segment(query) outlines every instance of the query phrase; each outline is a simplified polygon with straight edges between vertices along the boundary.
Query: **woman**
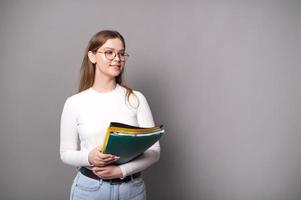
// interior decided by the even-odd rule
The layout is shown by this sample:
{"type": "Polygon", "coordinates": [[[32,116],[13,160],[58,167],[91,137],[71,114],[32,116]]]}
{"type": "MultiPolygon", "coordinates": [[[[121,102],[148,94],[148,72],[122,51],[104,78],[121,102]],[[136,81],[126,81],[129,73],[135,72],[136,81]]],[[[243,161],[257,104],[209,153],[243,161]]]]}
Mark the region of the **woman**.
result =
{"type": "Polygon", "coordinates": [[[154,123],[150,108],[143,94],[137,91],[133,91],[124,84],[122,79],[126,60],[128,55],[125,51],[125,42],[123,36],[116,31],[106,30],[97,33],[91,38],[85,52],[81,69],[79,89],[78,93],[68,98],[65,102],[61,117],[60,138],[60,155],[63,162],[78,168],[77,174],[73,182],[71,189],[70,199],[128,199],[135,200],[146,199],[146,194],[144,182],[140,172],[147,168],[159,160],[160,154],[160,146],[158,142],[144,152],[144,154],[127,163],[119,165],[113,164],[119,158],[115,155],[103,154],[100,150],[107,128],[111,122],[119,122],[135,126],[146,127],[153,127],[154,123]]]}

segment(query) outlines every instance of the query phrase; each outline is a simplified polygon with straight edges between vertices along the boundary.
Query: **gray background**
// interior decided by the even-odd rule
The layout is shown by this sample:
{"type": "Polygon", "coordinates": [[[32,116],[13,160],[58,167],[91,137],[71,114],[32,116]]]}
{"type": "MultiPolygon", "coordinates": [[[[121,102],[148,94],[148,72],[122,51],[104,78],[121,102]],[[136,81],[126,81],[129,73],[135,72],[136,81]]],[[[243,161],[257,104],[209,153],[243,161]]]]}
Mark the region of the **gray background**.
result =
{"type": "Polygon", "coordinates": [[[102,29],[116,29],[126,37],[128,51],[131,56],[127,63],[126,79],[129,86],[143,92],[149,101],[156,123],[165,123],[167,133],[161,141],[162,152],[160,162],[145,171],[148,199],[252,200],[296,200],[301,199],[300,121],[301,117],[300,66],[301,36],[301,1],[165,1],[119,1],[0,1],[0,86],[1,92],[0,115],[1,136],[0,143],[0,199],[8,200],[13,199],[68,199],[69,191],[75,168],[62,164],[59,157],[59,122],[64,100],[76,92],[79,75],[79,70],[85,47],[92,34],[102,29]]]}

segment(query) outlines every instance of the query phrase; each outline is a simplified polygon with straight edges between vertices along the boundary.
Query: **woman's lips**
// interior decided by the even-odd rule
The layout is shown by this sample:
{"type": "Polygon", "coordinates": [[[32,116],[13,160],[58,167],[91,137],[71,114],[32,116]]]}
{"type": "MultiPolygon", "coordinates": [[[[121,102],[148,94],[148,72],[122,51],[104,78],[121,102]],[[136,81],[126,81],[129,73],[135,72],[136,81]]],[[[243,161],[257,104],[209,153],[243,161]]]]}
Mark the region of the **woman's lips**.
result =
{"type": "Polygon", "coordinates": [[[121,67],[120,65],[110,65],[110,67],[114,68],[119,70],[121,67]]]}

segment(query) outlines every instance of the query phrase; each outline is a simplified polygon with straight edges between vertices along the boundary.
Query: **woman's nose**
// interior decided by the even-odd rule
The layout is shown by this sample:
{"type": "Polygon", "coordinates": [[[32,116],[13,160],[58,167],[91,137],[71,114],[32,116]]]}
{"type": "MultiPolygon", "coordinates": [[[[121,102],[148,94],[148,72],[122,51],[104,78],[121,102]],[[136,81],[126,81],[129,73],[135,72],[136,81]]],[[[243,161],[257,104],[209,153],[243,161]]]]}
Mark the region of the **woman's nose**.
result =
{"type": "Polygon", "coordinates": [[[115,61],[115,60],[119,62],[120,60],[121,62],[120,56],[117,52],[116,55],[113,60],[115,61]]]}

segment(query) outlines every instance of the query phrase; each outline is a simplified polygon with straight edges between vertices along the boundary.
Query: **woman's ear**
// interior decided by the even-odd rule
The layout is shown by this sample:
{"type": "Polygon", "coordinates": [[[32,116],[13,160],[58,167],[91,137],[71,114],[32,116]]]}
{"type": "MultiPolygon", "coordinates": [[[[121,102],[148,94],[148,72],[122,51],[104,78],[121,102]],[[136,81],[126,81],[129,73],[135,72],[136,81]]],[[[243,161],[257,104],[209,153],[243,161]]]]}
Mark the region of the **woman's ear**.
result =
{"type": "Polygon", "coordinates": [[[90,61],[94,64],[96,63],[96,60],[95,55],[92,51],[88,51],[88,57],[90,61]]]}

